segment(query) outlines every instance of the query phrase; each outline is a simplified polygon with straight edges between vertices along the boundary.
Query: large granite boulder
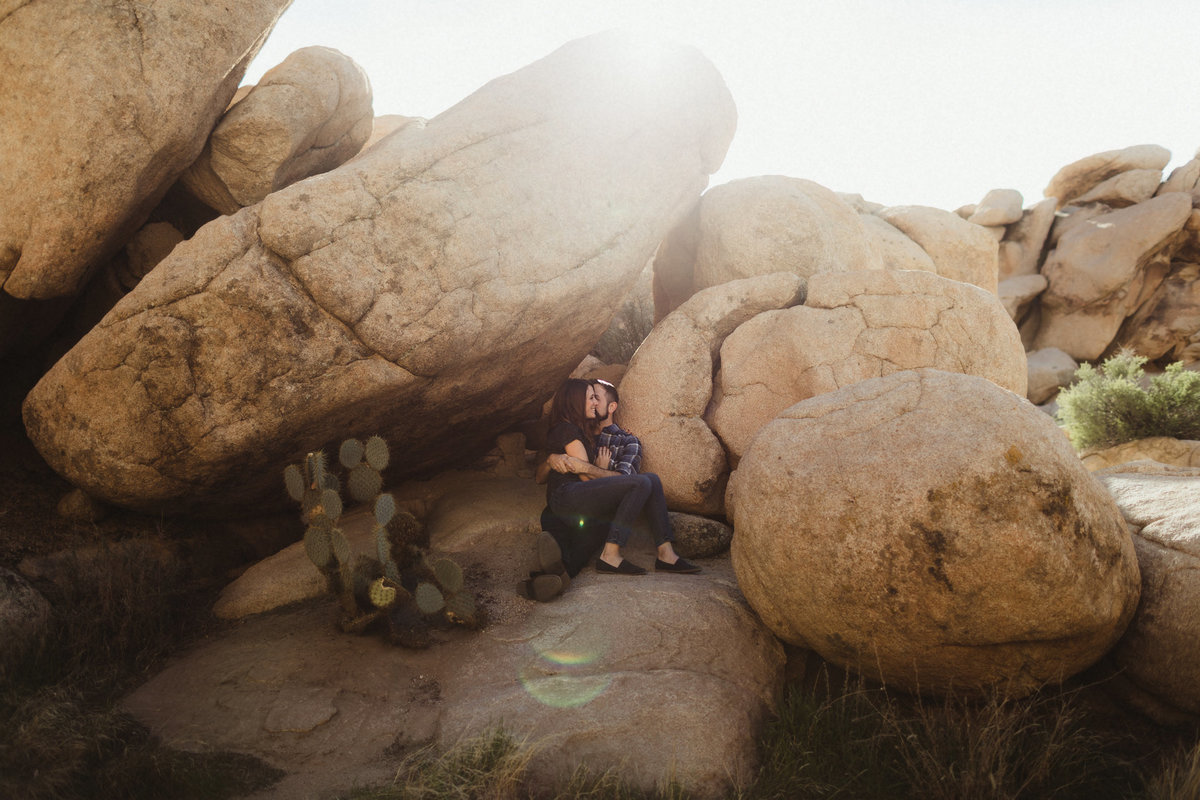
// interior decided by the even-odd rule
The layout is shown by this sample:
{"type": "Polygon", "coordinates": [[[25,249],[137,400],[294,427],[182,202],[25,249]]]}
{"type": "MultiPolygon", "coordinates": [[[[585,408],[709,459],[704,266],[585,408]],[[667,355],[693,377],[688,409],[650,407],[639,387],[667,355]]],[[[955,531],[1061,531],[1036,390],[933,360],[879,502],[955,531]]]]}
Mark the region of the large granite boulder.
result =
{"type": "Polygon", "coordinates": [[[1111,653],[1127,698],[1161,723],[1200,722],[1200,468],[1179,468],[1145,461],[1097,472],[1095,477],[1110,490],[1126,519],[1137,531],[1133,539],[1142,576],[1141,602],[1127,631],[1111,653]]]}
{"type": "Polygon", "coordinates": [[[933,260],[938,275],[975,285],[995,294],[998,282],[998,241],[990,230],[979,225],[968,222],[952,212],[924,206],[894,206],[879,211],[878,215],[917,243],[933,260]]]}
{"type": "Polygon", "coordinates": [[[712,398],[714,362],[726,337],[740,325],[767,310],[790,307],[804,299],[805,281],[790,271],[729,282],[697,293],[653,328],[632,358],[620,385],[622,425],[640,436],[644,450],[642,470],[660,475],[669,507],[704,514],[721,512],[728,465],[724,447],[702,418],[712,398]]]}
{"type": "Polygon", "coordinates": [[[691,47],[661,48],[654,71],[622,65],[647,64],[645,44],[608,32],[571,43],[539,62],[490,83],[424,126],[404,126],[348,165],[286,187],[255,206],[215,221],[173,251],[36,385],[23,406],[28,433],[48,463],[69,480],[110,503],[149,511],[217,513],[279,498],[279,470],[303,453],[342,438],[380,433],[392,444],[395,481],[487,449],[497,432],[531,417],[605,330],[611,315],[666,233],[693,205],[722,159],[736,125],[732,99],[712,64],[691,47]]]}
{"type": "Polygon", "coordinates": [[[977,375],[1024,397],[1028,374],[1025,353],[1016,327],[994,293],[928,272],[875,271],[819,274],[810,278],[805,305],[760,314],[728,335],[721,349],[721,364],[712,401],[704,417],[724,445],[734,466],[760,428],[796,402],[867,379],[924,367],[977,375]]]}
{"type": "Polygon", "coordinates": [[[1106,151],[1086,157],[1063,167],[1054,175],[1044,191],[1044,197],[1055,198],[1059,207],[1067,205],[1110,178],[1131,170],[1158,170],[1161,176],[1161,171],[1170,161],[1170,151],[1158,145],[1137,145],[1122,149],[1106,151]]]}
{"type": "Polygon", "coordinates": [[[1095,360],[1105,352],[1123,323],[1154,290],[1167,274],[1171,256],[1181,243],[1181,232],[1191,213],[1191,196],[1181,193],[1169,193],[1126,208],[1094,216],[1064,232],[1041,270],[1050,283],[1040,300],[1041,321],[1033,348],[1057,347],[1079,360],[1095,360]]]}
{"type": "Polygon", "coordinates": [[[881,268],[879,256],[856,211],[830,190],[809,180],[780,176],[764,176],[733,181],[710,189],[700,201],[698,212],[684,222],[694,230],[674,232],[672,236],[689,239],[691,248],[665,248],[655,260],[656,283],[667,291],[667,306],[657,309],[660,317],[679,306],[695,292],[733,280],[782,271],[790,271],[806,278],[819,272],[881,268]]]}
{"type": "Polygon", "coordinates": [[[980,377],[917,369],[867,381],[796,404],[762,429],[730,480],[728,508],[736,531],[731,552],[740,588],[767,625],[785,641],[812,649],[828,660],[908,691],[965,694],[997,688],[1016,696],[1070,676],[1099,659],[1122,634],[1137,605],[1140,583],[1133,543],[1113,500],[1085,469],[1051,419],[1027,401],[980,377]]]}
{"type": "Polygon", "coordinates": [[[180,177],[189,190],[223,215],[263,200],[269,194],[306,177],[333,169],[351,158],[364,146],[374,129],[371,88],[365,72],[349,57],[331,48],[314,46],[299,49],[263,75],[262,79],[227,110],[211,134],[199,158],[180,177]]]}
{"type": "Polygon", "coordinates": [[[232,98],[242,75],[289,0],[256,0],[235,6],[168,0],[151,5],[47,0],[35,3],[6,4],[0,22],[0,178],[0,353],[44,336],[99,265],[116,252],[141,224],[180,173],[197,157],[211,128],[232,98]]]}

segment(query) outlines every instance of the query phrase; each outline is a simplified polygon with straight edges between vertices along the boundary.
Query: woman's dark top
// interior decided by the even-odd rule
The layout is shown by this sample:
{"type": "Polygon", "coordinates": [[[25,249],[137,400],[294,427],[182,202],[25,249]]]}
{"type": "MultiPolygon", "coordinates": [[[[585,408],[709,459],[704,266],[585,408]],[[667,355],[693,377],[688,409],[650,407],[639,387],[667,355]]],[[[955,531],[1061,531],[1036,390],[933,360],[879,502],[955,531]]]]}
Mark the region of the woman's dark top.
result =
{"type": "MultiPolygon", "coordinates": [[[[574,440],[579,440],[585,448],[589,462],[594,462],[596,453],[595,443],[577,426],[567,422],[560,422],[550,429],[547,436],[547,449],[549,453],[566,454],[565,446],[574,440]]],[[[547,501],[559,487],[566,484],[581,481],[580,475],[573,473],[561,473],[551,469],[547,482],[547,501]]]]}

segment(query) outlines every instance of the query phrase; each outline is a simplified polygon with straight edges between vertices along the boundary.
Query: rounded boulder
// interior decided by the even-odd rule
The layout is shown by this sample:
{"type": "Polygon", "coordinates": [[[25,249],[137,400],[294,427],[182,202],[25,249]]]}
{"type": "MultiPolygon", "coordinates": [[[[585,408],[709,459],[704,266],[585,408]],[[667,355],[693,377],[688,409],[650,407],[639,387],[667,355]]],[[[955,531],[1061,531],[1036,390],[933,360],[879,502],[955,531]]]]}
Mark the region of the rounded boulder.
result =
{"type": "Polygon", "coordinates": [[[923,369],[873,379],[793,405],[762,429],[731,478],[727,505],[736,529],[731,552],[740,588],[764,621],[783,640],[815,650],[826,659],[898,688],[935,694],[969,694],[997,689],[1018,696],[1071,675],[1096,662],[1120,637],[1138,605],[1140,578],[1132,541],[1112,497],[1090,476],[1050,418],[1020,397],[980,377],[923,369]]]}

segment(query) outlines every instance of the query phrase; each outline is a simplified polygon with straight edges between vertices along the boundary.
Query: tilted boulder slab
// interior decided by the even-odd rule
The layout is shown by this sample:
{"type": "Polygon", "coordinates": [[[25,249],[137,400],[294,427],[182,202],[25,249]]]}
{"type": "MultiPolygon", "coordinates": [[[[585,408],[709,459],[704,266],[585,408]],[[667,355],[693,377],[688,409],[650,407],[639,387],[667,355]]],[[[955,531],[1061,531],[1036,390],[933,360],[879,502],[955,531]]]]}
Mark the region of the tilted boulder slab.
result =
{"type": "Polygon", "coordinates": [[[1057,347],[1080,361],[1099,358],[1113,341],[1124,320],[1150,296],[1167,274],[1172,253],[1181,244],[1181,231],[1191,215],[1191,196],[1181,193],[1169,193],[1130,207],[1098,215],[1068,229],[1048,256],[1041,272],[1050,283],[1040,299],[1041,321],[1033,349],[1057,347]]]}
{"type": "Polygon", "coordinates": [[[936,272],[936,267],[931,257],[920,246],[894,226],[872,213],[859,213],[869,243],[877,252],[881,268],[897,270],[902,269],[936,272]]]}
{"type": "Polygon", "coordinates": [[[1153,360],[1166,356],[1173,360],[1184,360],[1186,351],[1200,331],[1200,264],[1181,261],[1171,263],[1171,271],[1145,303],[1126,319],[1116,337],[1117,341],[1134,352],[1153,360]]]}
{"type": "Polygon", "coordinates": [[[878,215],[910,238],[929,254],[934,263],[938,275],[978,286],[995,294],[998,282],[998,243],[994,234],[987,228],[968,222],[952,212],[924,206],[895,206],[881,210],[878,215]]]}
{"type": "Polygon", "coordinates": [[[1138,530],[1133,539],[1142,575],[1142,600],[1127,631],[1110,655],[1119,671],[1118,679],[1127,699],[1156,720],[1169,724],[1200,721],[1200,468],[1179,468],[1146,461],[1105,470],[1095,475],[1113,495],[1127,521],[1138,530]]]}
{"type": "Polygon", "coordinates": [[[270,71],[222,116],[196,162],[180,177],[185,186],[213,208],[227,215],[264,199],[268,194],[309,176],[334,169],[359,152],[373,132],[372,91],[366,74],[353,60],[335,49],[317,46],[298,49],[270,71]]]}
{"type": "Polygon", "coordinates": [[[867,381],[796,404],[763,428],[729,481],[729,504],[735,531],[731,554],[741,590],[768,627],[787,642],[813,649],[828,660],[905,690],[966,695],[996,688],[1017,696],[1070,676],[1097,661],[1122,635],[1138,602],[1140,580],[1133,543],[1113,498],[1084,468],[1051,419],[1027,401],[977,376],[918,369],[867,381]]]}
{"type": "Polygon", "coordinates": [[[257,0],[238,4],[234,12],[224,5],[177,0],[149,4],[47,1],[6,4],[0,18],[0,193],[0,353],[43,337],[95,269],[112,255],[141,224],[179,174],[197,157],[214,123],[225,109],[249,63],[289,0],[257,0]]]}
{"type": "Polygon", "coordinates": [[[789,271],[724,283],[697,293],[653,328],[632,358],[621,384],[621,423],[642,439],[644,453],[642,471],[658,473],[670,508],[704,514],[720,512],[729,465],[724,448],[703,418],[712,396],[714,363],[724,339],[741,324],[765,311],[788,307],[804,300],[805,281],[789,271]]]}
{"type": "Polygon", "coordinates": [[[804,305],[761,314],[736,329],[723,343],[714,397],[704,418],[726,447],[734,467],[760,428],[794,403],[862,381],[900,371],[926,367],[978,375],[1022,396],[1026,393],[1027,365],[1018,330],[996,296],[975,286],[924,272],[869,271],[813,275],[804,305]]]}
{"type": "Polygon", "coordinates": [[[1020,220],[1011,224],[1001,245],[1009,244],[1018,246],[1020,257],[1007,272],[1002,261],[999,277],[1000,282],[1011,277],[1037,274],[1050,229],[1055,219],[1056,201],[1051,197],[1034,204],[1024,211],[1020,220]]]}
{"type": "Polygon", "coordinates": [[[659,286],[674,287],[668,308],[659,308],[659,317],[677,307],[695,292],[733,280],[782,271],[791,271],[805,278],[819,272],[881,268],[880,257],[855,210],[829,189],[807,180],[782,176],[763,176],[733,181],[710,189],[701,200],[697,213],[686,222],[696,228],[690,233],[691,249],[667,249],[656,259],[654,268],[659,286]]]}
{"type": "Polygon", "coordinates": [[[121,506],[168,511],[236,509],[280,497],[280,470],[305,452],[348,437],[381,433],[392,447],[391,479],[398,480],[488,449],[497,432],[531,417],[605,330],[611,315],[666,233],[693,204],[722,158],[736,124],[732,99],[712,64],[691,47],[653,51],[610,33],[579,40],[528,67],[492,82],[424,126],[405,126],[352,163],[273,193],[262,203],[211,223],[159,265],[38,383],[23,405],[28,434],[53,468],[91,494],[121,506]]]}
{"type": "Polygon", "coordinates": [[[1169,163],[1171,155],[1169,150],[1158,145],[1147,144],[1128,147],[1123,149],[1106,151],[1089,156],[1062,167],[1052,178],[1043,193],[1046,198],[1056,198],[1059,207],[1065,206],[1103,182],[1123,172],[1140,169],[1161,170],[1169,163]]]}

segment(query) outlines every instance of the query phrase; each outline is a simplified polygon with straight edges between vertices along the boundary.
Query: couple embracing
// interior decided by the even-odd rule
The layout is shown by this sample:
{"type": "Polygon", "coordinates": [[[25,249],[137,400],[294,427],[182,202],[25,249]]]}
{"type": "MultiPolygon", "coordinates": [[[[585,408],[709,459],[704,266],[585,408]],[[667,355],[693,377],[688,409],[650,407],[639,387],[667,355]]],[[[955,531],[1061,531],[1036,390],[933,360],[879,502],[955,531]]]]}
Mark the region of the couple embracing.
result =
{"type": "Polygon", "coordinates": [[[673,534],[660,478],[652,473],[638,473],[641,459],[640,442],[612,421],[620,400],[615,386],[603,380],[568,379],[557,391],[551,404],[546,463],[538,471],[538,480],[546,479],[548,512],[554,522],[563,523],[553,538],[543,533],[538,544],[543,573],[532,575],[522,592],[542,600],[556,595],[564,590],[572,564],[555,570],[563,555],[589,548],[588,531],[599,527],[604,533],[603,546],[594,567],[601,574],[642,575],[648,571],[623,557],[620,549],[628,543],[634,522],[643,514],[658,551],[654,571],[688,575],[701,569],[677,555],[672,544],[673,534]]]}

